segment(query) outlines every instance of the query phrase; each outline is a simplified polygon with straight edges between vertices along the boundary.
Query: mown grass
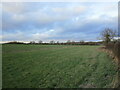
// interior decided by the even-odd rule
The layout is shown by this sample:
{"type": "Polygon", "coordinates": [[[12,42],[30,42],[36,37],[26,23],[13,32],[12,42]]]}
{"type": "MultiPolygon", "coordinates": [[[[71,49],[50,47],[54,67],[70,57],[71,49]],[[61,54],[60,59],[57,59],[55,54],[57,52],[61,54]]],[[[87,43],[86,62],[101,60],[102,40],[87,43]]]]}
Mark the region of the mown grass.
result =
{"type": "Polygon", "coordinates": [[[112,87],[113,85],[113,80],[116,74],[117,70],[117,66],[114,62],[107,54],[103,52],[98,49],[100,46],[92,46],[62,45],[3,45],[3,52],[2,56],[3,56],[2,62],[3,66],[3,88],[15,88],[13,87],[20,88],[50,88],[48,87],[55,88],[83,88],[97,88],[112,87]]]}

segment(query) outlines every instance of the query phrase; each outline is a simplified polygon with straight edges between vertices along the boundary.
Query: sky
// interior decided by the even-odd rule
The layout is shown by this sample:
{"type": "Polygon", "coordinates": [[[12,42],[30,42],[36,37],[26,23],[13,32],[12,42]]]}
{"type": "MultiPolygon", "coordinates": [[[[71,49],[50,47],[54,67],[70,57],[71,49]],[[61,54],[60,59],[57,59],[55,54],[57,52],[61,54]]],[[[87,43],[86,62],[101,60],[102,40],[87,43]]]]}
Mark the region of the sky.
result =
{"type": "Polygon", "coordinates": [[[2,5],[2,33],[0,33],[0,38],[1,38],[3,42],[10,41],[22,41],[26,42],[33,41],[39,42],[37,41],[41,40],[45,42],[48,42],[52,40],[57,41],[64,42],[68,40],[77,41],[82,41],[80,40],[89,41],[97,41],[100,36],[100,32],[106,28],[110,28],[116,30],[118,29],[118,3],[116,2],[3,2],[2,5]]]}

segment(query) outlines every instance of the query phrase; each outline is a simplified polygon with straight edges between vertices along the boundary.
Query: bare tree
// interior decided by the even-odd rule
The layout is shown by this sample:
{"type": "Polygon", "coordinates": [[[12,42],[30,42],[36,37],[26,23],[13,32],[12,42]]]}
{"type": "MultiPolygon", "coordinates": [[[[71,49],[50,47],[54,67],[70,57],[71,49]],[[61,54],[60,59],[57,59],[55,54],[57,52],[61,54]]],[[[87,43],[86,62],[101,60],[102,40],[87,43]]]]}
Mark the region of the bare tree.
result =
{"type": "Polygon", "coordinates": [[[30,44],[35,44],[35,41],[30,41],[30,44]]]}
{"type": "Polygon", "coordinates": [[[59,44],[59,41],[57,41],[57,44],[59,44]]]}
{"type": "Polygon", "coordinates": [[[71,45],[72,43],[74,46],[75,42],[76,41],[71,41],[71,45]]]}
{"type": "Polygon", "coordinates": [[[81,39],[80,44],[84,44],[84,40],[82,40],[81,39]]]}
{"type": "Polygon", "coordinates": [[[85,40],[81,40],[79,41],[83,43],[84,41],[85,40]]]}
{"type": "Polygon", "coordinates": [[[71,41],[72,40],[68,40],[67,43],[70,43],[71,41]]]}
{"type": "Polygon", "coordinates": [[[43,43],[42,42],[42,40],[39,40],[39,44],[43,43]]]}
{"type": "Polygon", "coordinates": [[[56,42],[52,40],[51,42],[50,40],[50,44],[54,44],[56,42]]]}
{"type": "Polygon", "coordinates": [[[71,44],[71,40],[67,40],[66,44],[67,42],[67,44],[71,44]]]}
{"type": "Polygon", "coordinates": [[[101,34],[101,39],[104,41],[105,45],[109,43],[116,35],[116,31],[109,28],[105,28],[101,33],[100,36],[101,34]]]}

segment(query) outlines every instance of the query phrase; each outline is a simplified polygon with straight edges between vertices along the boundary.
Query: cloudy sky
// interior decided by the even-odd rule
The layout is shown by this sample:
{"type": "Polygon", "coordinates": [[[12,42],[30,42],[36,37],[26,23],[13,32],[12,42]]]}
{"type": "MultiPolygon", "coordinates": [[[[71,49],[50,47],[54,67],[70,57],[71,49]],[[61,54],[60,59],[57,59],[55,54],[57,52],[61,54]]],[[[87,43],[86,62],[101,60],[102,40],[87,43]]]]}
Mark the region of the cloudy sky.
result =
{"type": "Polygon", "coordinates": [[[41,40],[45,42],[49,42],[51,40],[59,41],[63,42],[68,40],[81,41],[79,40],[90,41],[94,41],[98,40],[99,34],[103,29],[108,27],[114,29],[118,30],[118,3],[116,2],[76,2],[78,3],[72,2],[23,2],[5,2],[3,3],[2,4],[2,33],[0,33],[0,38],[2,38],[3,42],[6,41],[34,41],[32,40],[37,41],[41,40]]]}

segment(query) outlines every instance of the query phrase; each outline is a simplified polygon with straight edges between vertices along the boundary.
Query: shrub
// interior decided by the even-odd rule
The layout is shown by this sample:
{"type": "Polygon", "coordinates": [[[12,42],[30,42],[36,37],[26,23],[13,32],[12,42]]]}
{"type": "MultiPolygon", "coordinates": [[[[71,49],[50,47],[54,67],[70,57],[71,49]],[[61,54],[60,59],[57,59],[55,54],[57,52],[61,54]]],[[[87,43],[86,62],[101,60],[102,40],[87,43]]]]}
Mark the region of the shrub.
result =
{"type": "Polygon", "coordinates": [[[109,42],[106,46],[106,48],[113,52],[114,56],[117,57],[119,65],[120,63],[120,42],[118,41],[114,42],[109,42]]]}

